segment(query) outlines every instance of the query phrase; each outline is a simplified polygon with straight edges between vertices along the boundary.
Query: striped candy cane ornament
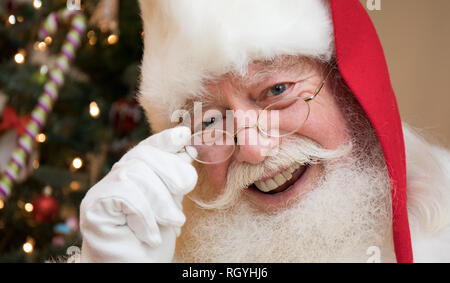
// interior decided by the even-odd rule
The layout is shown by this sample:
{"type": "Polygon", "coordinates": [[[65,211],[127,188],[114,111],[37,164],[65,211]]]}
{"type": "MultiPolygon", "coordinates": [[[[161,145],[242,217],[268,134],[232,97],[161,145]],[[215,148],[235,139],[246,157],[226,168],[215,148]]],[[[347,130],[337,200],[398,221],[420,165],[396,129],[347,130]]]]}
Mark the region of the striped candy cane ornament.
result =
{"type": "Polygon", "coordinates": [[[26,127],[25,133],[19,137],[17,145],[6,168],[5,168],[0,176],[0,200],[8,197],[20,171],[26,163],[27,159],[31,153],[32,148],[36,135],[41,131],[45,124],[47,118],[58,96],[58,92],[64,82],[64,75],[68,70],[78,48],[79,47],[86,28],[86,20],[79,10],[70,10],[64,9],[57,12],[51,13],[45,21],[39,33],[40,38],[42,39],[55,33],[60,22],[69,22],[71,27],[62,46],[61,52],[57,59],[56,67],[51,70],[49,74],[49,79],[44,86],[43,91],[36,106],[31,113],[31,118],[26,127]]]}

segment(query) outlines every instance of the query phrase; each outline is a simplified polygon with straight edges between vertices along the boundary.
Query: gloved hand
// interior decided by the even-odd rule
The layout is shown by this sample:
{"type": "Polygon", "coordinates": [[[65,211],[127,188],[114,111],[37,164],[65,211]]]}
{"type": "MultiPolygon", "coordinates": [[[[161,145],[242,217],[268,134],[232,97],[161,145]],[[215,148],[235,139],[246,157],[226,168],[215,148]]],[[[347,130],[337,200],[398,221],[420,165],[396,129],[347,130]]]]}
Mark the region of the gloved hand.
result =
{"type": "Polygon", "coordinates": [[[80,227],[83,238],[81,257],[81,262],[170,262],[173,257],[176,239],[185,220],[181,204],[182,197],[193,189],[197,181],[197,172],[191,164],[192,159],[185,153],[178,153],[190,140],[190,130],[186,127],[176,127],[152,136],[141,142],[122,157],[105,177],[89,190],[82,202],[80,210],[80,227]]]}

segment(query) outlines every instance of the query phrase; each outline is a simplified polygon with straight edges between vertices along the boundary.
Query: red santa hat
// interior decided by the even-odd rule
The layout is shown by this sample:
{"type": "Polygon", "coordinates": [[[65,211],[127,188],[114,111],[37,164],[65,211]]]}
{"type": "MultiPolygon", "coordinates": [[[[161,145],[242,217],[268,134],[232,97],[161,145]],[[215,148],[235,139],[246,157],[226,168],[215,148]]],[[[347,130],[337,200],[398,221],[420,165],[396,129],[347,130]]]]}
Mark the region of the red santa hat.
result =
{"type": "Polygon", "coordinates": [[[367,13],[358,0],[195,0],[140,0],[145,35],[140,94],[140,101],[155,132],[173,126],[170,115],[187,101],[202,93],[203,81],[232,71],[245,73],[247,64],[255,60],[271,59],[283,55],[302,55],[327,61],[336,55],[339,71],[366,113],[376,132],[383,150],[392,185],[393,227],[395,250],[398,262],[409,262],[413,260],[406,202],[406,172],[404,142],[399,111],[391,84],[383,51],[375,29],[367,13]]]}

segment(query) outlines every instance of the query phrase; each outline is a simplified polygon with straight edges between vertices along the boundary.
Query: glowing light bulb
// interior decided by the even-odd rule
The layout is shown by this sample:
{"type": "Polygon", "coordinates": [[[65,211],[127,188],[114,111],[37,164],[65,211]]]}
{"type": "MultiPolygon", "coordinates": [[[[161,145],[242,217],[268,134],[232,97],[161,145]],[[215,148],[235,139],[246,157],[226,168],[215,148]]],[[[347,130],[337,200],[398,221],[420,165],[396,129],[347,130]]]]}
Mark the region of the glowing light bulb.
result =
{"type": "Polygon", "coordinates": [[[8,18],[8,22],[12,25],[14,25],[16,22],[16,17],[14,15],[10,15],[8,18]]]}
{"type": "Polygon", "coordinates": [[[41,133],[37,135],[36,136],[36,141],[39,143],[44,143],[46,140],[46,135],[42,133],[41,133]]]}
{"type": "Polygon", "coordinates": [[[91,37],[90,37],[88,41],[89,44],[91,45],[95,45],[97,42],[97,37],[95,36],[91,37]]]}
{"type": "Polygon", "coordinates": [[[89,110],[90,115],[94,118],[97,118],[100,114],[100,109],[97,104],[97,103],[93,101],[93,102],[90,103],[89,110]]]}
{"type": "Polygon", "coordinates": [[[0,210],[4,208],[4,201],[2,200],[0,200],[0,210]]]}
{"type": "Polygon", "coordinates": [[[19,52],[20,53],[16,53],[14,57],[15,62],[18,64],[23,64],[25,60],[25,56],[23,54],[19,52]]]}
{"type": "Polygon", "coordinates": [[[40,0],[34,0],[33,3],[33,7],[37,10],[41,8],[42,6],[42,1],[40,0]]]}
{"type": "Polygon", "coordinates": [[[117,43],[118,41],[118,36],[116,34],[112,34],[108,36],[107,40],[108,44],[113,45],[117,43]]]}
{"type": "Polygon", "coordinates": [[[72,164],[73,168],[74,168],[78,170],[79,169],[83,166],[83,162],[81,158],[77,157],[73,159],[72,164]]]}
{"type": "Polygon", "coordinates": [[[32,242],[28,241],[24,243],[23,246],[23,251],[28,254],[33,252],[34,248],[32,242]]]}
{"type": "Polygon", "coordinates": [[[48,45],[44,42],[39,42],[37,45],[38,49],[41,51],[45,51],[47,46],[48,45]]]}
{"type": "Polygon", "coordinates": [[[48,36],[46,38],[45,36],[44,42],[48,45],[50,45],[52,42],[52,37],[48,36]]]}
{"type": "Polygon", "coordinates": [[[80,189],[80,187],[81,187],[79,182],[77,181],[72,181],[69,186],[70,186],[70,188],[71,190],[76,191],[80,189]]]}
{"type": "Polygon", "coordinates": [[[31,212],[35,209],[34,208],[33,204],[29,203],[26,203],[24,207],[25,211],[30,212],[31,212]]]}
{"type": "Polygon", "coordinates": [[[97,37],[95,31],[91,30],[87,32],[88,42],[91,45],[95,45],[97,42],[97,37]]]}

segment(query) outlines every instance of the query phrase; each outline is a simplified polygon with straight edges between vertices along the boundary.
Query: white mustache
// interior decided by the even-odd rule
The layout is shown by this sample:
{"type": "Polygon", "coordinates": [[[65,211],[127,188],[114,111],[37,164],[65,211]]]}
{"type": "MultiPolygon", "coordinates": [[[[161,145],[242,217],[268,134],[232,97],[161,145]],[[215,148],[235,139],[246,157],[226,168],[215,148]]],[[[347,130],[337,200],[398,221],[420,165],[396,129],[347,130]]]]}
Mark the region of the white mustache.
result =
{"type": "Polygon", "coordinates": [[[228,169],[227,176],[227,180],[223,194],[211,202],[204,202],[194,197],[190,197],[196,204],[205,209],[225,209],[233,205],[238,198],[245,190],[249,186],[255,182],[264,178],[272,177],[273,173],[287,168],[294,163],[302,165],[316,164],[338,159],[350,153],[352,149],[352,143],[344,144],[338,148],[333,150],[326,149],[311,140],[304,137],[293,135],[284,137],[278,147],[271,149],[276,153],[266,155],[269,156],[262,163],[258,164],[243,163],[233,160],[228,169]]]}

